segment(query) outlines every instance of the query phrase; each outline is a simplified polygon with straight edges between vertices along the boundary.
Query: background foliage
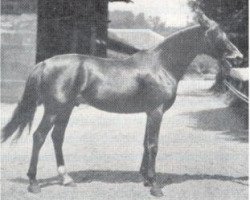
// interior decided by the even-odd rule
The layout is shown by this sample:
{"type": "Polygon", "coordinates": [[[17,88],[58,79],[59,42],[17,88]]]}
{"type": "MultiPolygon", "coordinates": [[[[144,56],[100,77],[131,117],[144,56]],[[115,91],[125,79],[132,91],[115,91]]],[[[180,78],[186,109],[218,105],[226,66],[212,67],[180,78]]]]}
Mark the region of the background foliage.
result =
{"type": "MultiPolygon", "coordinates": [[[[239,49],[243,53],[244,57],[244,62],[238,67],[248,67],[248,4],[249,4],[248,0],[190,0],[189,2],[191,7],[194,9],[196,6],[200,7],[207,16],[212,19],[219,23],[222,29],[226,32],[230,39],[239,49]]],[[[229,82],[233,83],[235,82],[232,78],[228,78],[224,75],[222,71],[217,74],[215,83],[211,89],[215,92],[223,92],[227,90],[226,86],[223,83],[223,79],[227,78],[229,82]]],[[[248,96],[248,81],[240,84],[235,85],[236,88],[243,93],[248,96]]],[[[242,106],[242,102],[237,98],[233,97],[231,100],[231,105],[235,106],[236,105],[237,107],[242,106]]]]}
{"type": "Polygon", "coordinates": [[[196,1],[190,0],[189,2],[191,7],[198,5],[204,12],[208,17],[214,20],[219,23],[221,27],[228,35],[230,39],[241,51],[244,55],[246,59],[244,64],[246,64],[248,59],[248,0],[194,0],[196,1]]]}
{"type": "Polygon", "coordinates": [[[130,11],[124,11],[117,10],[109,12],[109,20],[110,18],[109,28],[124,29],[150,29],[164,36],[166,36],[180,29],[182,28],[180,27],[174,27],[166,26],[165,22],[162,21],[160,17],[156,16],[152,16],[146,17],[144,13],[135,14],[130,11]]]}

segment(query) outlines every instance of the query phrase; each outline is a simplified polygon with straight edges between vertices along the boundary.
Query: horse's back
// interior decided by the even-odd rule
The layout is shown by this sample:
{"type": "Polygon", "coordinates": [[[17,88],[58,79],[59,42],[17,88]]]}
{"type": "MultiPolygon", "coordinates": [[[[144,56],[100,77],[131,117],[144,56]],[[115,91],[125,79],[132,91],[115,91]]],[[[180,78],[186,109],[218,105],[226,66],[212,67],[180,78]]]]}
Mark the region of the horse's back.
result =
{"type": "MultiPolygon", "coordinates": [[[[89,96],[93,96],[95,91],[100,90],[105,91],[104,87],[108,87],[111,86],[117,93],[125,84],[125,80],[123,85],[121,81],[122,77],[129,77],[125,75],[130,73],[128,68],[129,64],[126,64],[126,61],[122,60],[107,59],[84,55],[74,54],[67,54],[63,55],[58,55],[44,61],[38,65],[43,65],[42,74],[41,91],[45,101],[56,102],[60,104],[64,104],[69,102],[73,102],[76,98],[87,90],[89,96]],[[102,89],[98,88],[100,82],[102,89]]],[[[125,79],[131,83],[133,82],[131,80],[125,79]]]]}

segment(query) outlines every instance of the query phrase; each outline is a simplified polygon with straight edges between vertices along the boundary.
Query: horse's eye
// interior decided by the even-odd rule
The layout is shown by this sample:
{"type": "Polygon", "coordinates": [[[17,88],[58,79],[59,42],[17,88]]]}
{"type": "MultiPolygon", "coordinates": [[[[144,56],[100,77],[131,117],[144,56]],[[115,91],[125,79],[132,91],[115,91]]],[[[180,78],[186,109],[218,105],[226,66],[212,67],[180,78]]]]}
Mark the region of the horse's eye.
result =
{"type": "Polygon", "coordinates": [[[228,40],[227,35],[224,33],[223,32],[220,36],[221,40],[226,41],[228,40]]]}

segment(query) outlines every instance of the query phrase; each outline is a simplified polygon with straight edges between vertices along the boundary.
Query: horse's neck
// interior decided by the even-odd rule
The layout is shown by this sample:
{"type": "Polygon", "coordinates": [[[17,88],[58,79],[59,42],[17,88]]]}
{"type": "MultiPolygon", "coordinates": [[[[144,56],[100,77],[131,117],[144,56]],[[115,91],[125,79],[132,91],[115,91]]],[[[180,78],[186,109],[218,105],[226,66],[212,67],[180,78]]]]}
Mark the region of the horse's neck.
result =
{"type": "Polygon", "coordinates": [[[168,71],[173,74],[173,75],[178,81],[182,78],[185,73],[187,68],[194,58],[199,54],[203,53],[205,48],[204,35],[204,31],[199,25],[194,27],[190,28],[173,35],[166,39],[164,42],[154,49],[154,52],[159,55],[160,62],[163,67],[168,71]]]}

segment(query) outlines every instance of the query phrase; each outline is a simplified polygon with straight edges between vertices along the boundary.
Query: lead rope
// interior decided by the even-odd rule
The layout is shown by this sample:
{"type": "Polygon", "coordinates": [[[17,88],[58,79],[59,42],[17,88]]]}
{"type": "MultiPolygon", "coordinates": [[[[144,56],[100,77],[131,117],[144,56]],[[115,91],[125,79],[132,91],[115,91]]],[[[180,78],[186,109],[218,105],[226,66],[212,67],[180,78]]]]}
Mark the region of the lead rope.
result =
{"type": "Polygon", "coordinates": [[[232,93],[233,93],[239,98],[245,102],[248,103],[248,97],[244,94],[236,89],[235,88],[235,87],[230,84],[227,80],[224,80],[223,82],[232,93]]]}

